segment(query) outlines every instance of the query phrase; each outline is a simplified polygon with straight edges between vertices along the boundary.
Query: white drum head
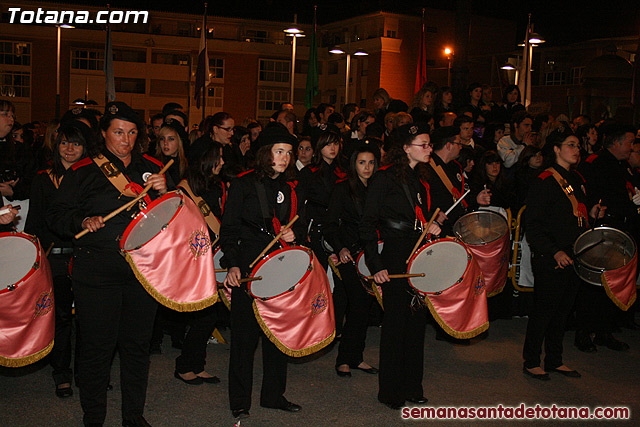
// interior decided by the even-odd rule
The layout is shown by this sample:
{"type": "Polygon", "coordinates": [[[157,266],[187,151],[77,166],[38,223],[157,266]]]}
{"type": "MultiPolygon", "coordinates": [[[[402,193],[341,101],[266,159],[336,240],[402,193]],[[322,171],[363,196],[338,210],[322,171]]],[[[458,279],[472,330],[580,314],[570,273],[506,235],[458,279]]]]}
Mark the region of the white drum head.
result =
{"type": "Polygon", "coordinates": [[[123,246],[124,250],[129,251],[142,246],[148,242],[159,233],[171,220],[177,211],[181,203],[181,197],[168,197],[151,208],[140,212],[132,224],[130,225],[125,233],[126,239],[123,246]]]}
{"type": "Polygon", "coordinates": [[[454,233],[464,242],[469,245],[484,245],[497,240],[504,236],[509,231],[509,227],[505,218],[500,214],[487,210],[482,211],[477,211],[469,213],[459,218],[455,223],[453,229],[454,233]]]}
{"type": "Polygon", "coordinates": [[[271,298],[284,293],[299,283],[307,272],[311,263],[311,255],[307,250],[295,247],[277,251],[269,255],[258,264],[252,273],[252,277],[261,276],[262,280],[251,282],[249,288],[252,295],[257,298],[271,298]]]}
{"type": "MultiPolygon", "coordinates": [[[[222,268],[220,265],[220,261],[224,255],[219,246],[215,251],[213,261],[214,259],[214,268],[217,270],[222,268]]],[[[216,272],[216,274],[215,272],[216,280],[219,284],[223,283],[225,278],[226,278],[227,272],[216,272]]]]}
{"type": "Polygon", "coordinates": [[[467,250],[461,243],[450,240],[429,243],[421,248],[419,250],[409,265],[408,273],[413,274],[425,273],[425,277],[414,277],[409,279],[410,284],[416,289],[423,293],[436,293],[447,289],[459,281],[463,276],[469,262],[467,250]]]}
{"type": "MultiPolygon", "coordinates": [[[[366,277],[371,275],[370,271],[365,261],[365,258],[364,251],[361,251],[356,260],[356,264],[357,270],[360,274],[361,275],[366,277]]],[[[378,241],[378,253],[381,254],[384,244],[381,240],[379,243],[378,241]]]]}
{"type": "Polygon", "coordinates": [[[38,252],[37,246],[27,238],[14,235],[0,238],[0,264],[3,268],[0,268],[0,288],[4,288],[10,285],[16,284],[26,276],[32,268],[37,258],[38,252]]]}

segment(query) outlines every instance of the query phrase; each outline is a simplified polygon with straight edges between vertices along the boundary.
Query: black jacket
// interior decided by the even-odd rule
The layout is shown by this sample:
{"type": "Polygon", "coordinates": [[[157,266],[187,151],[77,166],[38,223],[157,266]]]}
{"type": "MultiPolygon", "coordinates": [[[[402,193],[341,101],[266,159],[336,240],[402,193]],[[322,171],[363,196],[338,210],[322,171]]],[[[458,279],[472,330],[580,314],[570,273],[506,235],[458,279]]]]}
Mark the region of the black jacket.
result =
{"type": "Polygon", "coordinates": [[[354,258],[356,253],[362,249],[362,244],[360,240],[358,229],[362,218],[367,189],[359,178],[357,180],[355,197],[351,193],[350,184],[348,180],[342,181],[336,184],[330,199],[327,215],[327,221],[324,228],[324,236],[328,243],[334,248],[337,254],[343,248],[348,248],[354,258]]]}

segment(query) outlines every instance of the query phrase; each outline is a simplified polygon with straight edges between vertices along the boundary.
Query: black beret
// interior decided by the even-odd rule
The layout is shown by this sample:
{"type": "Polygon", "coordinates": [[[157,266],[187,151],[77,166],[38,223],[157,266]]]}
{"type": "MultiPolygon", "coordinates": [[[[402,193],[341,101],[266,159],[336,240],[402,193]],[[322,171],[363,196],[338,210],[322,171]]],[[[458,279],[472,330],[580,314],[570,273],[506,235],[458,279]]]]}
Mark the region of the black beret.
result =
{"type": "Polygon", "coordinates": [[[380,146],[384,143],[381,139],[373,137],[368,137],[364,139],[357,141],[354,145],[353,150],[353,154],[357,155],[362,152],[372,152],[379,162],[381,158],[380,146]]]}
{"type": "Polygon", "coordinates": [[[396,143],[404,145],[410,140],[421,134],[429,134],[430,128],[428,124],[419,122],[420,123],[407,124],[399,127],[393,131],[394,140],[396,143]]]}
{"type": "Polygon", "coordinates": [[[447,139],[452,138],[460,134],[459,128],[454,126],[447,126],[445,127],[441,127],[435,130],[431,134],[431,140],[432,144],[437,145],[441,141],[447,139]]]}
{"type": "Polygon", "coordinates": [[[110,121],[113,119],[118,119],[130,122],[136,124],[139,130],[143,129],[143,124],[138,114],[129,106],[125,102],[113,101],[107,104],[105,108],[105,114],[102,119],[110,121]]]}
{"type": "Polygon", "coordinates": [[[280,125],[281,126],[267,126],[259,135],[253,145],[256,151],[263,147],[269,146],[278,143],[283,143],[290,144],[292,148],[296,146],[298,142],[297,138],[288,131],[284,126],[280,125]]]}
{"type": "Polygon", "coordinates": [[[407,112],[409,107],[408,106],[404,101],[396,99],[390,101],[387,110],[389,112],[397,113],[400,112],[407,112]]]}

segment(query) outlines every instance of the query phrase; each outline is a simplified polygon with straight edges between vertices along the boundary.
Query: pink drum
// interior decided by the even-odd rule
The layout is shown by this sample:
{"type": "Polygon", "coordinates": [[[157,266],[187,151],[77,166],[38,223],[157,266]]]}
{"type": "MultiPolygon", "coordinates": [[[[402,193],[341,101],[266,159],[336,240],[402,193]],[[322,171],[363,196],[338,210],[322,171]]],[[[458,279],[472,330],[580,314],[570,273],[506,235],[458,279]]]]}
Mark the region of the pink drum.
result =
{"type": "MultiPolygon", "coordinates": [[[[373,281],[367,279],[367,277],[372,275],[366,263],[364,252],[365,251],[361,251],[356,258],[356,268],[360,277],[362,285],[369,294],[375,296],[382,306],[381,299],[381,289],[375,290],[373,281]]],[[[378,252],[379,254],[383,251],[384,241],[378,241],[378,252]]]]}
{"type": "Polygon", "coordinates": [[[251,273],[251,277],[262,277],[262,279],[248,283],[248,291],[254,299],[254,311],[257,320],[267,337],[285,354],[296,357],[309,355],[327,346],[335,338],[335,322],[331,292],[326,273],[310,249],[300,246],[288,246],[270,253],[257,263],[251,273]]]}
{"type": "Polygon", "coordinates": [[[52,276],[48,261],[36,237],[21,233],[7,232],[0,234],[0,316],[0,366],[11,367],[21,367],[35,362],[46,356],[53,348],[55,329],[55,315],[52,276]]]}
{"type": "Polygon", "coordinates": [[[126,229],[120,242],[120,248],[130,266],[138,279],[148,292],[160,303],[177,311],[197,311],[217,303],[218,295],[210,239],[207,224],[193,201],[179,190],[168,193],[152,202],[134,218],[126,229]]]}
{"type": "MultiPolygon", "coordinates": [[[[231,309],[231,290],[223,284],[227,274],[226,270],[223,272],[217,272],[215,273],[219,296],[222,301],[229,310],[231,309]]],[[[214,251],[214,266],[217,271],[222,269],[220,262],[224,254],[221,250],[220,246],[217,246],[214,251]]]]}

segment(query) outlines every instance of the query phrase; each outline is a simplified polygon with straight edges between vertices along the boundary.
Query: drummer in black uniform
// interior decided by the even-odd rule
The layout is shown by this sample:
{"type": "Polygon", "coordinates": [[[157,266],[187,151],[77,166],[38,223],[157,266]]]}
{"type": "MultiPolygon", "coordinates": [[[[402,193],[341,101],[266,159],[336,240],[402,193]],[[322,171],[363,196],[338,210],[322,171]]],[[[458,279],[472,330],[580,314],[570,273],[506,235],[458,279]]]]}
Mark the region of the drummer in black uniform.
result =
{"type": "Polygon", "coordinates": [[[63,180],[48,211],[47,224],[52,231],[75,244],[72,277],[78,328],[82,341],[76,356],[78,382],[85,425],[98,426],[104,423],[107,406],[107,390],[113,353],[117,347],[120,357],[123,426],[149,426],[143,417],[149,366],[149,346],[157,304],[141,285],[120,252],[118,241],[138,209],[122,212],[105,224],[103,217],[131,200],[148,184],[153,184],[146,200],[154,199],[167,192],[168,186],[164,176],[158,174],[163,164],[151,157],[139,154],[140,142],[145,138],[144,125],[135,112],[124,102],[109,102],[101,122],[101,156],[84,159],[74,164],[63,180]],[[74,235],[86,228],[90,233],[78,239],[73,239],[74,235]]]}
{"type": "MultiPolygon", "coordinates": [[[[407,272],[406,260],[420,235],[422,224],[426,223],[433,206],[428,186],[426,165],[432,151],[428,125],[417,123],[402,126],[395,131],[394,143],[385,157],[386,166],[382,167],[370,183],[360,228],[360,236],[365,246],[365,258],[370,270],[374,275],[375,282],[382,285],[384,313],[380,346],[379,381],[378,400],[392,409],[399,409],[408,401],[414,403],[426,403],[422,388],[425,328],[428,310],[421,308],[413,308],[409,282],[405,279],[389,279],[389,274],[402,274],[407,272]],[[384,244],[383,254],[378,255],[378,228],[384,244]]],[[[440,227],[434,223],[428,231],[436,235],[440,233],[440,227]]]]}
{"type": "MultiPolygon", "coordinates": [[[[249,265],[272,240],[280,230],[289,220],[299,201],[304,199],[295,191],[296,182],[289,181],[295,177],[293,149],[297,141],[281,124],[265,128],[256,141],[256,169],[242,174],[232,182],[225,207],[220,234],[221,247],[224,254],[222,265],[229,269],[224,284],[232,287],[231,312],[231,348],[229,372],[229,396],[232,413],[235,418],[245,418],[249,416],[253,379],[253,359],[258,340],[262,337],[263,369],[263,381],[260,400],[261,407],[280,409],[289,412],[298,412],[302,407],[285,399],[287,368],[287,358],[263,333],[255,317],[252,306],[252,297],[248,295],[246,285],[238,283],[240,279],[250,273],[249,265]]],[[[303,242],[306,238],[306,223],[302,217],[281,236],[285,242],[303,242]]],[[[276,244],[270,251],[278,249],[276,244]]]]}
{"type": "Polygon", "coordinates": [[[347,179],[337,183],[330,198],[324,235],[329,243],[335,250],[340,265],[338,267],[347,295],[348,308],[342,337],[336,361],[336,371],[338,376],[351,377],[351,369],[357,369],[374,375],[379,371],[363,361],[369,309],[372,301],[371,295],[364,289],[357,272],[355,262],[362,247],[358,232],[358,227],[361,221],[369,180],[377,169],[380,154],[376,143],[357,142],[351,157],[347,179]]]}
{"type": "MultiPolygon", "coordinates": [[[[548,136],[545,147],[548,151],[547,159],[554,159],[553,165],[539,176],[531,185],[527,199],[526,230],[532,252],[532,264],[535,282],[534,291],[534,307],[529,318],[523,352],[524,361],[523,372],[530,377],[541,380],[550,380],[548,372],[553,371],[569,377],[581,377],[578,372],[567,367],[562,361],[563,341],[566,320],[575,301],[579,280],[572,266],[573,245],[576,239],[588,226],[584,180],[570,169],[579,162],[579,140],[570,133],[561,133],[557,131],[548,136]],[[543,342],[545,349],[545,362],[543,371],[540,361],[543,342]]],[[[598,205],[592,207],[589,216],[594,218],[597,212],[603,216],[605,208],[598,205]]]]}

